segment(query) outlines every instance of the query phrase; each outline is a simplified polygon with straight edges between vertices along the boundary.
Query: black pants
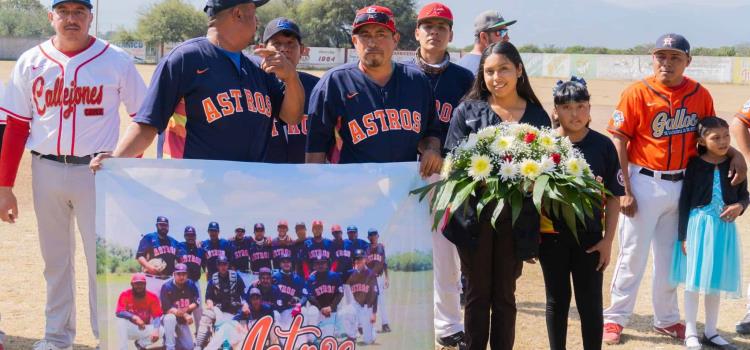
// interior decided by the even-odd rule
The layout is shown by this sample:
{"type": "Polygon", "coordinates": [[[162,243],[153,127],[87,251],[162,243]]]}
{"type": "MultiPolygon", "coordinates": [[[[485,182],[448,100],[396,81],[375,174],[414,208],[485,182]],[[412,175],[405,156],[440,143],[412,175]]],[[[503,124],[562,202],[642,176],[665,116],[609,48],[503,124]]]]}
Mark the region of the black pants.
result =
{"type": "Polygon", "coordinates": [[[566,338],[571,295],[571,274],[575,293],[576,303],[580,317],[583,346],[585,350],[599,350],[602,346],[603,321],[602,306],[602,292],[603,274],[596,270],[599,259],[599,253],[586,253],[584,248],[577,243],[570,233],[543,234],[540,249],[540,260],[545,283],[546,295],[546,319],[548,335],[551,350],[566,350],[566,338]]]}
{"type": "Polygon", "coordinates": [[[492,350],[511,350],[515,341],[516,304],[515,299],[516,279],[521,276],[523,264],[516,256],[514,245],[514,237],[511,233],[510,222],[498,223],[498,232],[492,229],[489,220],[483,220],[479,222],[478,243],[477,247],[458,247],[462,270],[466,280],[465,330],[470,350],[486,350],[488,341],[492,350]]]}

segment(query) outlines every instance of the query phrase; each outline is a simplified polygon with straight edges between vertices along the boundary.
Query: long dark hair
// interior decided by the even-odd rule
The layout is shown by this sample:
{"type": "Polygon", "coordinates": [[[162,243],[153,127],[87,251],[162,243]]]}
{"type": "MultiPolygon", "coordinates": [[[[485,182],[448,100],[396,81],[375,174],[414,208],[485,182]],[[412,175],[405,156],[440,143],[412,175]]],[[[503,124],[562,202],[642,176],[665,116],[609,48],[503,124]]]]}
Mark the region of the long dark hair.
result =
{"type": "Polygon", "coordinates": [[[504,56],[510,60],[516,67],[522,66],[522,76],[517,80],[516,89],[519,96],[528,102],[541,107],[541,103],[534,92],[529,81],[527,73],[520,54],[516,47],[509,42],[498,42],[490,45],[482,53],[477,74],[473,85],[471,89],[467,94],[464,99],[469,100],[480,100],[487,101],[490,95],[490,93],[484,81],[483,73],[485,60],[492,54],[499,54],[504,56]]]}
{"type": "MultiPolygon", "coordinates": [[[[698,123],[697,128],[697,132],[699,137],[704,139],[708,135],[710,131],[715,129],[722,128],[729,129],[729,125],[725,120],[718,117],[710,117],[702,119],[698,123]]],[[[698,144],[697,147],[698,154],[701,155],[706,154],[708,150],[705,146],[698,144]]]]}

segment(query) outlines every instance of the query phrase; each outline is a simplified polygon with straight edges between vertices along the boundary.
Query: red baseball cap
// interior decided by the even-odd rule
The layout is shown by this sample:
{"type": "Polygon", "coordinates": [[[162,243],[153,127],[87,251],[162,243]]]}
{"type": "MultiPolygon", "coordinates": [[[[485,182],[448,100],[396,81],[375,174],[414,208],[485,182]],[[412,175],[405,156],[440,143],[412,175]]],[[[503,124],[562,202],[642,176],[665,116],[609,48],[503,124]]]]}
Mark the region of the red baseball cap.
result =
{"type": "Polygon", "coordinates": [[[144,273],[134,273],[131,278],[131,283],[136,283],[141,282],[145,283],[146,281],[146,277],[144,273]]]}
{"type": "Polygon", "coordinates": [[[451,10],[445,5],[441,3],[437,2],[433,2],[426,5],[420,10],[418,16],[417,21],[418,25],[423,20],[435,18],[436,19],[442,19],[448,21],[452,26],[453,22],[453,16],[451,10]]]}
{"type": "Polygon", "coordinates": [[[312,222],[312,226],[323,226],[323,224],[321,220],[315,220],[312,222]]]}
{"type": "Polygon", "coordinates": [[[352,25],[353,27],[352,32],[355,33],[361,27],[368,24],[376,24],[385,27],[393,33],[396,33],[394,16],[391,10],[387,7],[375,5],[372,5],[358,10],[356,13],[355,19],[352,25]]]}
{"type": "Polygon", "coordinates": [[[285,220],[280,220],[277,225],[277,227],[284,226],[284,227],[288,227],[288,222],[285,220]]]}
{"type": "Polygon", "coordinates": [[[342,229],[340,225],[336,224],[335,224],[331,227],[331,231],[332,233],[337,232],[342,232],[342,229]]]}

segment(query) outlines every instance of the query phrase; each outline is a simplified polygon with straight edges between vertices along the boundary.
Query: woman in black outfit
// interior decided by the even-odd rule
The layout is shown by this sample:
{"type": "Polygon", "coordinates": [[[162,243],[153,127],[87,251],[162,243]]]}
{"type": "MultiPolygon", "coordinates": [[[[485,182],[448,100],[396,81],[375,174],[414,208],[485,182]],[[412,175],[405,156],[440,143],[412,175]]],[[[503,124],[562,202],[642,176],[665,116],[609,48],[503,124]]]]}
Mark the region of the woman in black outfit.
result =
{"type": "MultiPolygon", "coordinates": [[[[493,350],[509,350],[513,348],[515,332],[516,310],[515,295],[516,279],[521,276],[523,261],[533,263],[538,255],[539,229],[540,218],[530,198],[526,198],[520,217],[512,228],[510,206],[506,204],[493,230],[490,220],[494,209],[487,206],[477,220],[472,208],[458,208],[445,231],[446,236],[457,245],[463,271],[466,281],[465,330],[467,334],[469,350],[485,350],[488,342],[493,350]]],[[[472,88],[463,101],[454,111],[445,145],[449,152],[470,134],[489,126],[505,122],[530,124],[536,127],[551,127],[550,119],[532,89],[520,55],[515,46],[507,42],[493,44],[485,49],[481,57],[478,75],[472,88]]]]}

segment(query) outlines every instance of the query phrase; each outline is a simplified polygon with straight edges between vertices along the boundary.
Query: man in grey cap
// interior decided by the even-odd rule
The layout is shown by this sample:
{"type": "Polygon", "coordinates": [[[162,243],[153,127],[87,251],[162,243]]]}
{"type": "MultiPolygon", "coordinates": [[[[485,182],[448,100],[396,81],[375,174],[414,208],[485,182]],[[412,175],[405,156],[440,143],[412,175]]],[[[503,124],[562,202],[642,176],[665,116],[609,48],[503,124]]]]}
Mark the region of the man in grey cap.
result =
{"type": "Polygon", "coordinates": [[[508,27],[516,23],[516,20],[505,20],[498,11],[488,10],[477,16],[474,23],[475,37],[474,47],[470,53],[463,56],[457,64],[472,72],[476,77],[479,66],[481,55],[485,48],[496,42],[506,42],[510,41],[508,27]]]}

